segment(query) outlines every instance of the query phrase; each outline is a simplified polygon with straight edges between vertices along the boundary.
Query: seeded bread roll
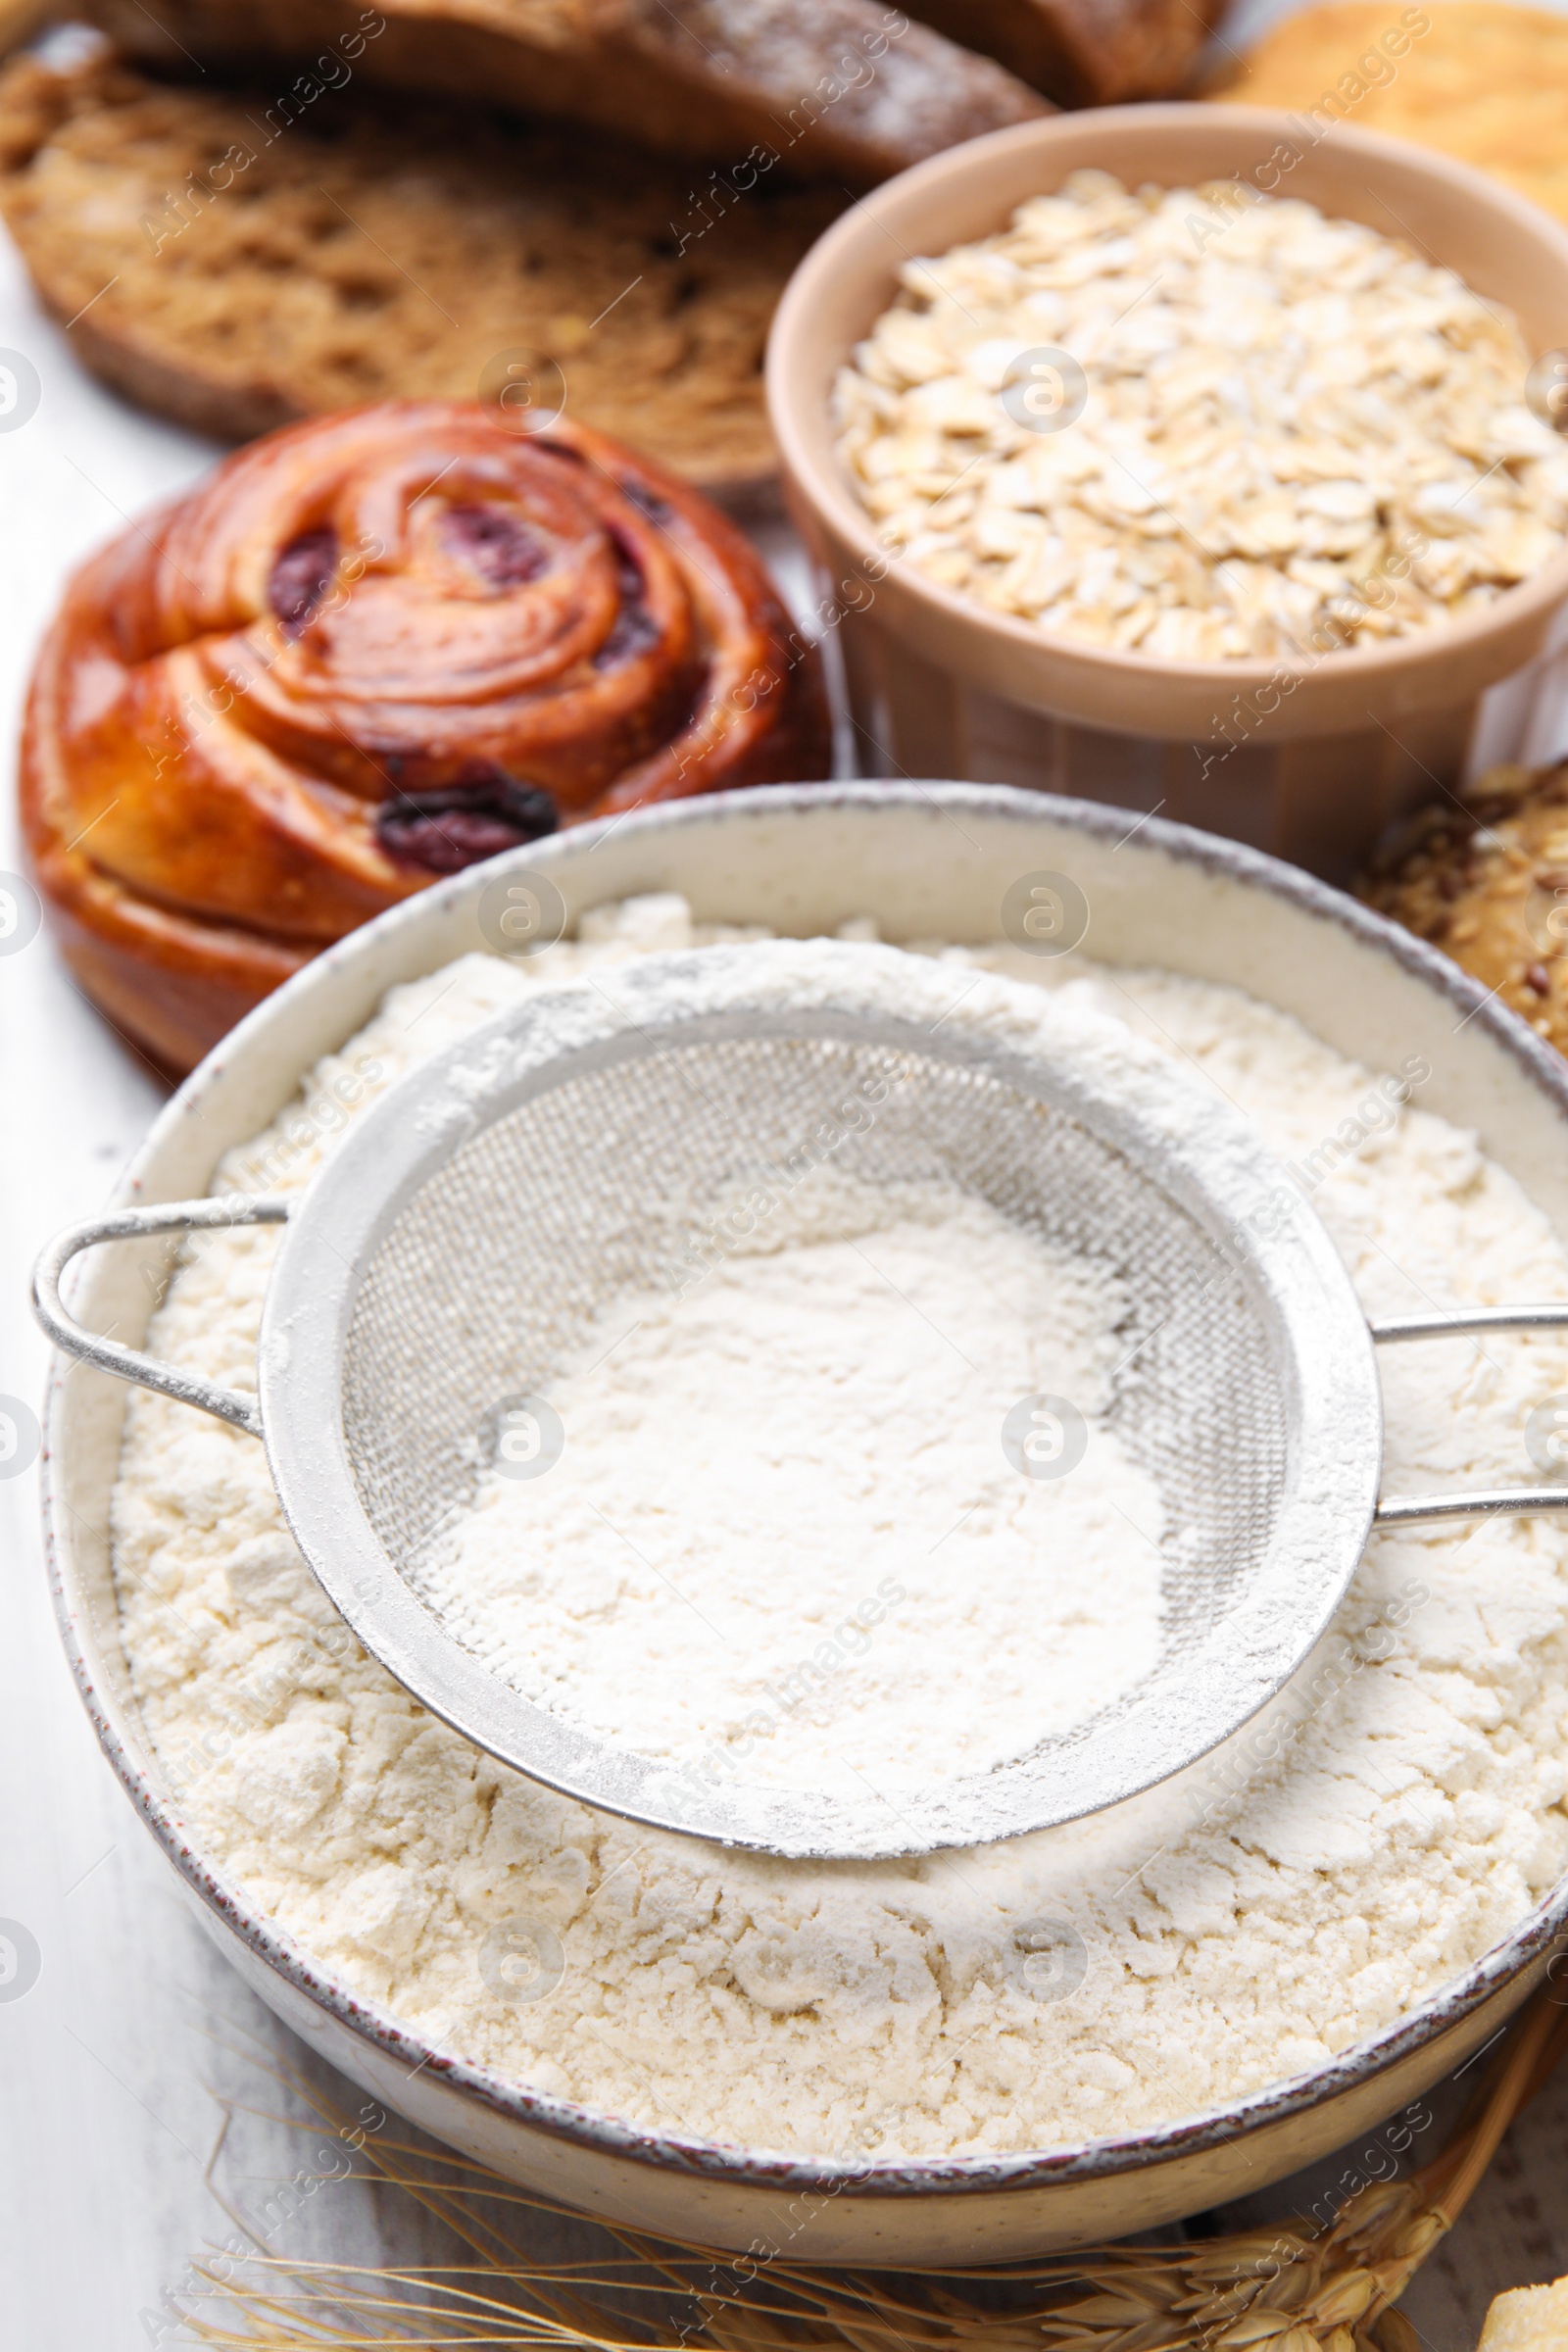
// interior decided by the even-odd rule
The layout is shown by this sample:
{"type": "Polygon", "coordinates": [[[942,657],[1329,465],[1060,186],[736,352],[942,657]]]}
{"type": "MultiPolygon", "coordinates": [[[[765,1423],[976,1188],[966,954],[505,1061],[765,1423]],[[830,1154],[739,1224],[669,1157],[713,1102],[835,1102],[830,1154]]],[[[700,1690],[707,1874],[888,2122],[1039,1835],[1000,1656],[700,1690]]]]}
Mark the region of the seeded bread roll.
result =
{"type": "Polygon", "coordinates": [[[668,152],[729,165],[760,143],[795,170],[867,185],[950,145],[1049,110],[1037,95],[998,64],[956,46],[879,0],[163,0],[151,11],[135,0],[82,0],[80,13],[109,32],[126,54],[173,74],[270,69],[284,91],[296,73],[350,39],[355,73],[369,82],[573,118],[668,152]]]}
{"type": "Polygon", "coordinates": [[[243,439],[299,417],[383,397],[475,398],[482,381],[514,405],[523,397],[632,441],[710,490],[755,496],[772,477],[774,458],[761,399],[760,366],[770,315],[789,270],[844,202],[753,171],[720,196],[663,159],[563,126],[512,123],[358,91],[325,92],[292,122],[269,97],[158,85],[101,56],[61,71],[24,56],[0,73],[0,207],[42,297],[86,365],[138,403],[220,439],[243,439]]]}
{"type": "Polygon", "coordinates": [[[1446,952],[1560,1051],[1568,1054],[1568,762],[1543,771],[1504,766],[1490,771],[1461,807],[1450,802],[1433,807],[1414,819],[1396,849],[1360,886],[1367,902],[1446,952]]]}

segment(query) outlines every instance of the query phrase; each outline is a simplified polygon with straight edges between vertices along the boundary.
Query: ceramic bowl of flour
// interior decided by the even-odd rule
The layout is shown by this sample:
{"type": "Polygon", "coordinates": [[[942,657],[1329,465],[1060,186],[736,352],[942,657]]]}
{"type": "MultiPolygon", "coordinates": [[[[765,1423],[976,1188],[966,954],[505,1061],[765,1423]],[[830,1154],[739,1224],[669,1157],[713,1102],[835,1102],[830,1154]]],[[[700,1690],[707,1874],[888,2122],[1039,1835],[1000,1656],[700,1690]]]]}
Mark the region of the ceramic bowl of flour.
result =
{"type": "MultiPolygon", "coordinates": [[[[1076,1842],[906,1865],[784,1865],[656,1838],[461,1768],[389,1687],[358,1687],[439,1851],[418,1911],[409,1863],[370,1843],[344,1863],[350,1908],[290,1898],[287,1927],[249,1888],[282,1884],[340,1767],[350,1707],[277,1709],[291,1668],[248,1662],[205,1755],[167,1735],[208,1663],[152,1654],[117,1600],[105,1529],[143,1541],[115,1479],[143,1439],[122,1385],[82,1368],[51,1389],[46,1500],[52,1572],[69,1655],[107,1754],[212,1935],[258,1994],[346,2075],[457,2148],[551,2197],[625,2224],[738,2249],[789,2245],[795,2258],[891,2265],[998,2259],[1140,2230],[1275,2181],[1409,2104],[1483,2046],[1554,1963],[1568,1917],[1564,1756],[1547,1737],[1560,1577],[1553,1536],[1511,1531],[1401,1533],[1357,1581],[1357,1600],[1286,1706],[1186,1782],[1061,1834],[1076,1842]],[[1400,1748],[1345,1745],[1374,1687],[1397,1709],[1400,1748]]],[[[1016,973],[1049,976],[1021,907],[1053,906],[1096,968],[1079,980],[1250,1107],[1340,1239],[1369,1296],[1399,1282],[1478,1280],[1514,1298],[1568,1290],[1568,1069],[1436,953],[1312,880],[1236,846],[1089,806],[989,788],[900,783],[783,788],[678,805],[564,835],[436,888],[338,945],[252,1015],[173,1098],[125,1179],[125,1200],[188,1199],[266,1130],[276,1182],[309,1159],[401,1045],[514,984],[512,966],[452,963],[513,948],[514,906],[565,929],[606,905],[678,892],[694,923],[828,935],[869,916],[889,943],[954,942],[953,964],[1001,940],[1016,973]],[[1205,983],[1265,1001],[1246,1017],[1205,983]]],[[[1525,1409],[1568,1374],[1535,1340],[1401,1372],[1385,1398],[1395,1465],[1459,1485],[1501,1429],[1526,1482],[1525,1409]]],[[[288,1616],[293,1570],[240,1437],[203,1422],[166,1466],[181,1491],[229,1478],[249,1514],[207,1562],[228,1622],[288,1616]]],[[[163,1259],[134,1246],[84,1260],[73,1303],[87,1324],[140,1345],[163,1259]]],[[[343,1631],[319,1605],[300,1647],[336,1672],[343,1631]]]]}

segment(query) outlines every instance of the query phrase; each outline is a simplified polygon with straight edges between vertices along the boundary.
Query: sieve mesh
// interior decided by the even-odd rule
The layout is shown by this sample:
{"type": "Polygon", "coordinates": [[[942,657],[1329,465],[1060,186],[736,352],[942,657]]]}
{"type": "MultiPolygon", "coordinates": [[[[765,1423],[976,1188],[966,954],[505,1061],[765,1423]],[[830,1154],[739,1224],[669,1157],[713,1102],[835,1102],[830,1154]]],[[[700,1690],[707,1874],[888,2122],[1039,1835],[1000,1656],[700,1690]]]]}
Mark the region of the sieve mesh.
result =
{"type": "Polygon", "coordinates": [[[343,1355],[343,1430],[355,1486],[378,1541],[403,1577],[471,1500],[499,1400],[543,1390],[581,1348],[596,1312],[624,1291],[680,1285],[710,1259],[712,1219],[739,1188],[790,1189],[828,1165],[871,1184],[943,1179],[982,1198],[1044,1242],[1109,1264],[1132,1298],[1108,1421],[1166,1500],[1164,1645],[1152,1673],[1099,1715],[1043,1747],[1076,1745],[1181,1673],[1183,1659],[1242,1598],[1272,1536],[1287,1479],[1290,1408],[1276,1337],[1246,1285],[1191,1214],[1117,1148],[1067,1113],[971,1061],[837,1035],[758,1035],[663,1042],[564,1079],[497,1118],[449,1155],[404,1204],[364,1266],[343,1355]],[[875,1098],[870,1123],[851,1132],[840,1109],[875,1098]]]}

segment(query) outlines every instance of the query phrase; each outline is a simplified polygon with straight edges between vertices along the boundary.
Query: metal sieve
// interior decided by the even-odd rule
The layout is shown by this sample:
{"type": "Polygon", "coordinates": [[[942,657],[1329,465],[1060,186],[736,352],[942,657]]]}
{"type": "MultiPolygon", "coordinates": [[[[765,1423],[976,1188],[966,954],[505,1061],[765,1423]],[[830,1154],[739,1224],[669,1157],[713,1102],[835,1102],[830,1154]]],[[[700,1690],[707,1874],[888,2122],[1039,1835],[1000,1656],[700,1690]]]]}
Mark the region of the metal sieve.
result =
{"type": "Polygon", "coordinates": [[[1373,1524],[1568,1507],[1568,1487],[1378,1502],[1383,1424],[1372,1342],[1568,1322],[1568,1303],[1424,1316],[1370,1330],[1327,1232],[1248,1122],[1117,1024],[1060,1005],[1046,994],[880,948],[781,941],[646,958],[527,999],[395,1083],[300,1195],[168,1203],[100,1217],[63,1234],[39,1261],[34,1302],[50,1336],[74,1355],[262,1436],[282,1506],[304,1556],[364,1645],[424,1705],[506,1764],[583,1801],[663,1828],[789,1856],[887,1857],[988,1842],[1093,1813],[1170,1777],[1236,1733],[1304,1663],[1346,1591],[1373,1524]],[[942,1783],[841,1791],[761,1786],[604,1741],[520,1694],[461,1642],[410,1581],[475,1494],[506,1399],[545,1393],[612,1299],[702,1279],[724,1202],[819,1181],[827,1169],[876,1184],[929,1179],[976,1194],[1044,1242],[1112,1266],[1131,1298],[1107,1421],[1165,1499],[1162,1648],[1146,1678],[1089,1720],[1003,1766],[942,1783]],[[98,1241],[272,1221],[287,1226],[267,1290],[253,1396],[85,1332],[61,1305],[59,1278],[72,1256],[98,1241]]]}

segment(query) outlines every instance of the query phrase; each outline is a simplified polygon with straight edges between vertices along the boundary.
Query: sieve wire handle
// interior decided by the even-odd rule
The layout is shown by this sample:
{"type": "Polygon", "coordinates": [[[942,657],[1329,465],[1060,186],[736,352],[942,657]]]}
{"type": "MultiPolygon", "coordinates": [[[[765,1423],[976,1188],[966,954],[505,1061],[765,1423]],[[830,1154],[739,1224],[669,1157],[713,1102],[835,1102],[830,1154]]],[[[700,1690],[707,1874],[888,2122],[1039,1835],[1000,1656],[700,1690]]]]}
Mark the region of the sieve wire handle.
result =
{"type": "Polygon", "coordinates": [[[57,1346],[71,1355],[116,1377],[158,1392],[208,1412],[260,1439],[264,1433],[257,1397],[235,1391],[84,1329],[65,1308],[59,1288],[66,1266],[80,1252],[98,1243],[174,1232],[200,1231],[287,1222],[293,1204],[289,1196],[235,1196],[148,1205],[112,1212],[69,1228],[54,1239],[41,1253],[33,1271],[32,1298],[35,1316],[57,1346]]]}
{"type": "MultiPolygon", "coordinates": [[[[1507,1489],[1434,1496],[1379,1500],[1372,1523],[1381,1527],[1465,1518],[1515,1515],[1568,1509],[1568,1486],[1507,1489]]],[[[1369,1325],[1374,1343],[1383,1344],[1499,1331],[1568,1328],[1568,1302],[1544,1302],[1532,1305],[1495,1307],[1419,1315],[1369,1325]]]]}

